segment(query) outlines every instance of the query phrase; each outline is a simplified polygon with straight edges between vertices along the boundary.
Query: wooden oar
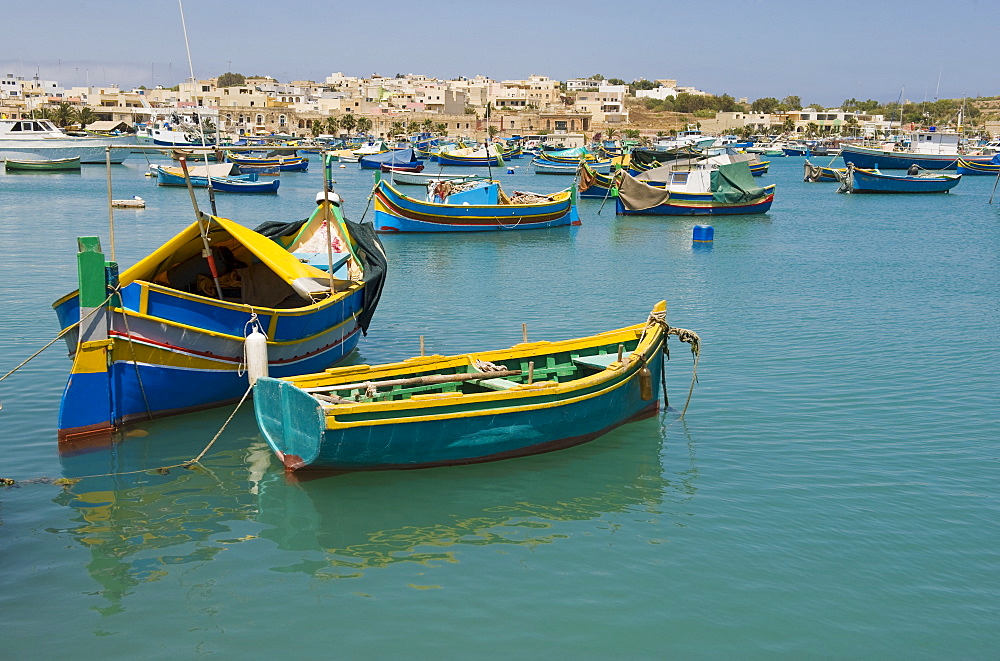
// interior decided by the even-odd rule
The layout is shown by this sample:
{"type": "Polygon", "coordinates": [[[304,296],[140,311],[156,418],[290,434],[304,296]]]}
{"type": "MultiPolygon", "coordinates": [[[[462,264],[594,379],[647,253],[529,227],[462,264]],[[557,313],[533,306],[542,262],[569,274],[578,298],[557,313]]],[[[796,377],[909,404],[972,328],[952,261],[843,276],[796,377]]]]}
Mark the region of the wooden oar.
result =
{"type": "Polygon", "coordinates": [[[395,379],[382,381],[366,382],[328,386],[301,388],[304,392],[315,393],[344,390],[366,389],[370,386],[381,387],[430,385],[514,376],[523,374],[521,370],[498,370],[500,371],[466,373],[460,374],[435,374],[404,379],[395,379]]]}

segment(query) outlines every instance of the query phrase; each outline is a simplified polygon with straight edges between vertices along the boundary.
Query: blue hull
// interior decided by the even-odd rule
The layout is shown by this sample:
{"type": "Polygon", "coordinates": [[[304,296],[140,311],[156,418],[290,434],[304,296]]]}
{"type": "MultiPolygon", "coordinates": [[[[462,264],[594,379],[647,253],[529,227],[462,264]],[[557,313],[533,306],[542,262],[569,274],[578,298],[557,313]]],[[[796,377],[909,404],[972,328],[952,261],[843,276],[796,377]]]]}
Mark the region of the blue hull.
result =
{"type": "MultiPolygon", "coordinates": [[[[898,169],[907,170],[915,164],[921,168],[929,170],[956,170],[959,154],[950,154],[935,155],[927,154],[914,154],[903,152],[891,152],[869,148],[850,145],[844,145],[841,152],[841,156],[845,164],[853,163],[856,168],[869,169],[898,169]]],[[[988,162],[988,158],[981,161],[988,162]]]]}
{"type": "Polygon", "coordinates": [[[876,173],[860,172],[855,170],[849,173],[851,179],[849,188],[851,193],[896,194],[916,194],[945,193],[955,187],[961,180],[961,175],[953,175],[937,178],[884,175],[876,173]]]}
{"type": "Polygon", "coordinates": [[[572,225],[581,225],[577,210],[574,205],[569,212],[558,219],[539,222],[533,222],[526,218],[521,219],[499,220],[494,224],[488,225],[449,224],[438,222],[424,222],[394,215],[380,210],[376,210],[374,224],[379,232],[415,232],[419,233],[436,232],[472,232],[541,229],[572,225]]]}

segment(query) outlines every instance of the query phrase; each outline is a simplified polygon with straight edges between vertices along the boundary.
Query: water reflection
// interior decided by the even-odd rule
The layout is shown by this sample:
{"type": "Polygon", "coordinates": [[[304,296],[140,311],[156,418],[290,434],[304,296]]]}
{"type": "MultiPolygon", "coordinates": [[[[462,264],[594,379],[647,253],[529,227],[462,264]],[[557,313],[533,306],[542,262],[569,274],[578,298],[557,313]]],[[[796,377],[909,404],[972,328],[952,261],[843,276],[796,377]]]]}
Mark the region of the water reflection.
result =
{"type": "Polygon", "coordinates": [[[260,486],[258,522],[273,526],[259,533],[287,551],[302,552],[295,563],[273,568],[277,571],[303,572],[322,578],[354,578],[370,570],[402,562],[433,564],[456,561],[463,546],[553,544],[572,535],[574,528],[562,524],[600,519],[611,514],[633,511],[657,514],[694,495],[696,473],[693,453],[674,479],[665,477],[661,458],[664,445],[664,420],[672,435],[681,427],[670,413],[662,420],[650,419],[628,425],[591,444],[569,450],[518,460],[455,468],[331,476],[295,483],[274,472],[267,474],[260,486]]]}
{"type": "Polygon", "coordinates": [[[109,602],[96,610],[107,616],[123,611],[122,600],[142,583],[160,581],[178,566],[212,561],[227,546],[255,539],[252,535],[232,533],[234,522],[252,520],[257,510],[249,472],[270,464],[270,455],[257,440],[256,450],[234,449],[241,445],[246,448],[257,432],[252,415],[238,415],[227,430],[227,444],[193,469],[174,468],[164,475],[151,470],[161,466],[180,463],[197,455],[219,428],[223,414],[208,412],[149,423],[109,446],[60,455],[64,477],[76,477],[126,472],[127,474],[85,478],[60,494],[53,502],[76,509],[72,527],[47,529],[53,534],[69,536],[92,553],[86,568],[91,577],[102,587],[99,594],[109,602]]]}
{"type": "MultiPolygon", "coordinates": [[[[74,510],[72,525],[47,532],[71,538],[91,553],[86,568],[107,603],[96,609],[106,617],[123,611],[125,599],[142,584],[160,581],[192,564],[221,561],[220,552],[235,544],[270,542],[268,548],[255,551],[271,571],[303,573],[318,578],[350,578],[400,563],[460,563],[460,550],[473,546],[554,544],[605,525],[608,517],[671,515],[697,492],[694,446],[675,412],[629,424],[588,445],[546,455],[480,465],[426,470],[325,475],[306,480],[287,477],[259,437],[251,414],[238,414],[227,431],[226,444],[207,455],[203,469],[174,469],[166,476],[151,472],[83,479],[54,500],[74,510]],[[665,470],[666,439],[671,439],[671,453],[680,463],[665,470]]],[[[114,444],[111,448],[62,457],[64,477],[153,468],[196,456],[224,418],[210,412],[175,421],[156,421],[142,429],[147,435],[114,444]]]]}

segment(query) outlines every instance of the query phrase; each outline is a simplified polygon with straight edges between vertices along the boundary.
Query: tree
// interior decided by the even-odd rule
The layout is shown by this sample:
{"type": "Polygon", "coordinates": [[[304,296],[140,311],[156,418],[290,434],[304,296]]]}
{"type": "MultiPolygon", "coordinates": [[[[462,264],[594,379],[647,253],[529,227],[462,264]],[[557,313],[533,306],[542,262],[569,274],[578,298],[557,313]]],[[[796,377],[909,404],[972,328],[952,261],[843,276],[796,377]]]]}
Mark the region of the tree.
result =
{"type": "Polygon", "coordinates": [[[650,90],[656,88],[656,84],[644,78],[642,79],[634,80],[630,86],[632,90],[650,90]]]}
{"type": "MultiPolygon", "coordinates": [[[[328,134],[336,136],[339,131],[341,123],[336,117],[332,116],[328,116],[325,121],[325,129],[328,134]]],[[[316,124],[320,124],[317,121],[316,124]]]]}
{"type": "Polygon", "coordinates": [[[807,127],[806,136],[812,136],[817,135],[818,131],[818,125],[813,122],[808,122],[807,127]]]}
{"type": "Polygon", "coordinates": [[[403,133],[405,129],[403,122],[397,121],[391,124],[389,129],[390,135],[395,136],[403,133]]]}
{"type": "Polygon", "coordinates": [[[632,140],[636,140],[640,137],[640,133],[639,129],[625,129],[623,133],[625,138],[632,140]]]}
{"type": "Polygon", "coordinates": [[[795,122],[790,117],[786,117],[782,125],[782,130],[786,133],[790,133],[795,130],[795,122]]]}
{"type": "Polygon", "coordinates": [[[448,133],[447,128],[447,124],[442,122],[443,123],[438,123],[434,125],[434,131],[442,136],[447,136],[448,133]]]}
{"type": "Polygon", "coordinates": [[[356,122],[358,133],[367,133],[371,130],[372,126],[372,120],[366,117],[359,117],[356,122]]]}
{"type": "Polygon", "coordinates": [[[856,134],[856,130],[859,125],[857,119],[852,115],[847,115],[845,119],[845,126],[849,129],[852,136],[856,134]]]}
{"type": "Polygon", "coordinates": [[[490,139],[494,139],[499,132],[499,130],[497,127],[493,125],[488,125],[487,130],[490,139]]]}
{"type": "Polygon", "coordinates": [[[244,85],[247,79],[242,74],[231,72],[226,72],[218,77],[217,86],[221,88],[244,85]]]}
{"type": "Polygon", "coordinates": [[[762,97],[764,98],[759,98],[754,101],[751,106],[751,111],[755,113],[769,114],[775,111],[780,104],[780,103],[775,97],[762,97]]]}
{"type": "Polygon", "coordinates": [[[623,86],[627,84],[623,79],[617,78],[611,78],[606,81],[609,85],[618,85],[623,86]]]}
{"type": "Polygon", "coordinates": [[[613,128],[608,128],[606,132],[607,136],[607,140],[612,141],[617,137],[618,133],[617,129],[613,128]]]}
{"type": "Polygon", "coordinates": [[[790,95],[782,98],[782,103],[789,108],[787,109],[793,110],[802,109],[802,103],[800,97],[796,95],[790,95]]]}
{"type": "Polygon", "coordinates": [[[352,113],[348,113],[340,118],[340,126],[350,135],[353,131],[357,125],[357,119],[352,113]]]}
{"type": "Polygon", "coordinates": [[[77,113],[70,103],[62,101],[54,111],[52,118],[58,126],[65,127],[76,123],[77,113]]]}
{"type": "Polygon", "coordinates": [[[806,107],[812,109],[819,111],[825,111],[825,106],[821,104],[817,103],[813,103],[806,107]]]}
{"type": "Polygon", "coordinates": [[[318,137],[323,131],[323,122],[320,120],[311,120],[310,125],[310,132],[313,137],[318,137]]]}
{"type": "Polygon", "coordinates": [[[95,122],[98,118],[91,108],[87,107],[83,107],[78,112],[77,119],[82,130],[87,127],[86,126],[95,122]]]}
{"type": "Polygon", "coordinates": [[[416,120],[410,120],[407,124],[406,129],[408,133],[413,134],[418,132],[420,125],[416,120]]]}
{"type": "Polygon", "coordinates": [[[588,80],[602,81],[606,78],[601,74],[598,73],[593,75],[588,78],[588,80]]]}
{"type": "Polygon", "coordinates": [[[434,122],[431,118],[427,118],[423,120],[421,127],[425,132],[429,132],[432,130],[434,122]]]}

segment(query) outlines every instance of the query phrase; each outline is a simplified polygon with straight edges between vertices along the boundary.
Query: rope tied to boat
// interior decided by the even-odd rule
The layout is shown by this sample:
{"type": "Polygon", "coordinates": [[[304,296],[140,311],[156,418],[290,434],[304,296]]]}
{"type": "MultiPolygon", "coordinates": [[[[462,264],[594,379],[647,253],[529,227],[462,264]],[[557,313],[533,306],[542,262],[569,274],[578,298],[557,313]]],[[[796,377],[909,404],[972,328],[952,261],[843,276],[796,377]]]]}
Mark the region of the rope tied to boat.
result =
{"type": "MultiPolygon", "coordinates": [[[[640,344],[650,328],[658,326],[663,329],[664,337],[663,350],[666,361],[670,358],[669,349],[667,340],[670,335],[674,335],[682,342],[689,343],[693,357],[692,378],[687,399],[679,418],[683,419],[692,398],[694,386],[697,382],[697,368],[700,355],[700,337],[696,332],[678,327],[671,327],[666,320],[666,311],[651,311],[639,340],[640,344]]],[[[664,396],[665,405],[669,405],[666,388],[665,377],[665,361],[661,361],[661,386],[664,396]]]]}
{"type": "Polygon", "coordinates": [[[16,372],[71,331],[80,326],[80,324],[105,306],[111,300],[115,293],[111,293],[100,305],[95,307],[80,320],[68,326],[61,331],[49,342],[14,368],[7,373],[0,377],[0,381],[2,381],[16,372]]]}

